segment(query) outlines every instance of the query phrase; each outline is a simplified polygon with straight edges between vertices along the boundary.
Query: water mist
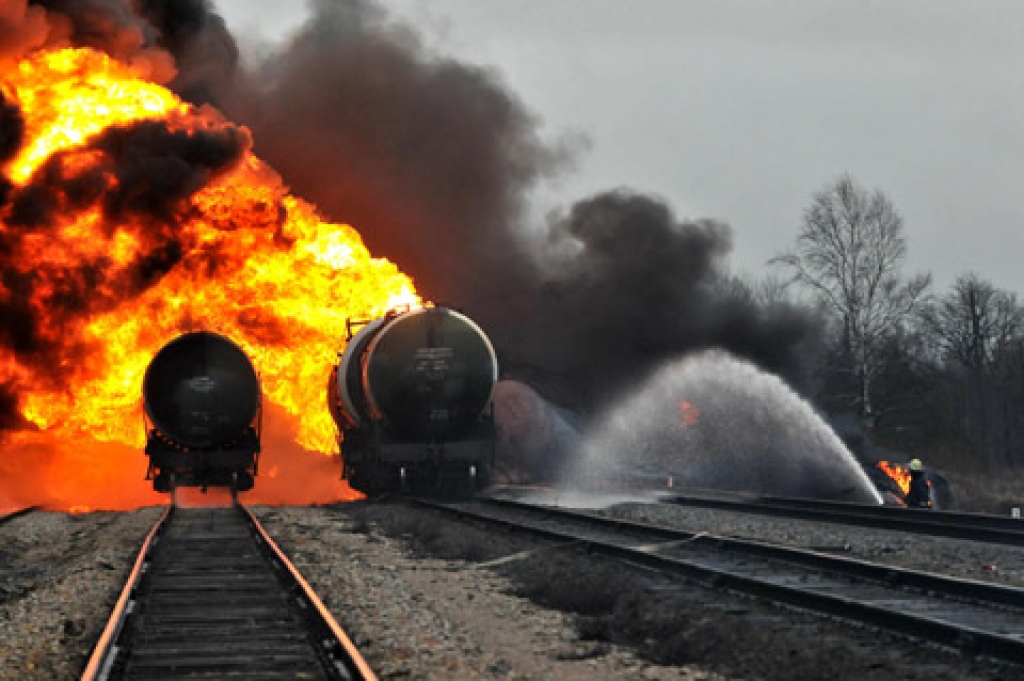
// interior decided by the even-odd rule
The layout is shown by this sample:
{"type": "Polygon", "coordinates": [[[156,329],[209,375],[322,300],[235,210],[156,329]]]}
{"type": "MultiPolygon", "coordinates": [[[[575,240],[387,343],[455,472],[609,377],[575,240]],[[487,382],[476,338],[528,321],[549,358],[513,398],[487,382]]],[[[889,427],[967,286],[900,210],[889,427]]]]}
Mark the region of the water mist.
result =
{"type": "Polygon", "coordinates": [[[880,504],[882,499],[850,451],[808,403],[777,377],[721,351],[711,350],[660,367],[645,385],[597,420],[571,470],[568,481],[579,485],[615,473],[670,475],[685,487],[739,491],[782,496],[794,496],[880,504]]]}

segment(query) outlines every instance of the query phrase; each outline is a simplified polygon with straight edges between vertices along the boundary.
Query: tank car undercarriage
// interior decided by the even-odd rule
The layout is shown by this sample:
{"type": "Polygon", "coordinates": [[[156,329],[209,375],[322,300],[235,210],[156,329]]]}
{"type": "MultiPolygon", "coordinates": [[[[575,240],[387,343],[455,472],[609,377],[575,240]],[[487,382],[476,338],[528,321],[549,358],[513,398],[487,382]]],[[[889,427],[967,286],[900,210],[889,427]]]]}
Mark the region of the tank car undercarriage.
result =
{"type": "Polygon", "coordinates": [[[155,492],[174,493],[178,487],[199,487],[204,493],[210,487],[227,487],[234,494],[251,490],[258,470],[259,440],[255,430],[251,429],[238,442],[226,447],[209,450],[192,451],[183,449],[151,432],[146,449],[150,461],[146,479],[152,480],[155,492]]]}
{"type": "Polygon", "coordinates": [[[489,484],[494,455],[493,422],[480,425],[479,439],[433,443],[389,441],[386,433],[375,427],[346,430],[340,447],[344,461],[343,478],[348,480],[351,487],[371,497],[397,493],[457,498],[467,498],[489,484]]]}

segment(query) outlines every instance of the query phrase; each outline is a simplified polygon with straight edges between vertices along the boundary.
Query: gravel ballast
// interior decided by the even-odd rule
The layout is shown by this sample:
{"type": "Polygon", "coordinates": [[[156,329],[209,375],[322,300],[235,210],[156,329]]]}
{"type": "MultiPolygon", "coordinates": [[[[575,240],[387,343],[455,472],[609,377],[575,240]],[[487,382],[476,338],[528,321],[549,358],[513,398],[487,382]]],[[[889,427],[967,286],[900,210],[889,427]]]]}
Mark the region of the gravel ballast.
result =
{"type": "Polygon", "coordinates": [[[744,538],[796,547],[898,567],[934,572],[950,576],[1024,587],[1024,548],[1000,546],[982,542],[952,539],[858,526],[824,523],[670,504],[621,504],[603,513],[613,517],[680,528],[692,532],[705,532],[723,536],[744,538]]]}
{"type": "Polygon", "coordinates": [[[147,508],[131,512],[99,512],[76,515],[54,512],[34,512],[0,525],[0,661],[0,679],[7,681],[49,681],[78,678],[114,606],[144,538],[162,512],[162,508],[147,508]]]}
{"type": "MultiPolygon", "coordinates": [[[[311,583],[381,678],[412,679],[881,679],[1021,679],[1021,670],[694,584],[680,583],[572,548],[559,548],[395,503],[356,503],[317,507],[255,507],[262,523],[311,583]]],[[[76,679],[112,607],[142,540],[162,509],[152,508],[127,513],[33,513],[0,526],[0,653],[7,664],[0,666],[0,679],[76,679]]],[[[610,514],[723,535],[744,536],[808,547],[830,548],[865,559],[1021,585],[1024,552],[982,544],[681,507],[633,504],[616,506],[610,514]]]]}
{"type": "MultiPolygon", "coordinates": [[[[532,604],[529,600],[511,595],[515,587],[506,577],[468,561],[416,556],[402,536],[387,536],[388,529],[407,535],[409,510],[388,505],[349,504],[315,509],[287,508],[257,508],[259,519],[319,593],[380,678],[439,679],[645,679],[690,680],[722,678],[693,667],[665,667],[640,660],[628,649],[580,640],[568,615],[532,604]]],[[[496,556],[491,547],[479,546],[477,556],[496,556]]]]}
{"type": "MultiPolygon", "coordinates": [[[[335,514],[344,532],[363,532],[370,540],[392,545],[396,555],[413,559],[395,570],[400,584],[406,571],[419,571],[424,560],[448,560],[445,571],[459,573],[468,569],[494,571],[503,579],[498,585],[514,594],[573,614],[569,622],[575,633],[562,633],[563,638],[582,648],[594,645],[588,678],[677,678],[663,675],[684,665],[686,672],[731,679],[829,679],[833,681],[869,679],[1019,679],[1021,669],[976,659],[868,629],[693,584],[683,583],[575,549],[560,549],[426,511],[393,504],[356,504],[325,508],[321,523],[335,514]],[[623,673],[614,656],[628,645],[639,658],[637,669],[623,673]],[[644,669],[651,661],[660,665],[652,670],[644,669]]],[[[450,678],[576,678],[516,666],[518,657],[508,656],[513,665],[507,674],[490,674],[467,668],[471,673],[450,678]]],[[[431,581],[431,592],[403,607],[449,602],[459,598],[448,591],[449,580],[431,581]]],[[[490,627],[501,641],[496,650],[510,652],[500,624],[490,627]]],[[[413,678],[449,678],[428,673],[422,676],[413,668],[413,678]]],[[[371,593],[358,588],[351,598],[367,598],[371,593]]],[[[372,642],[365,649],[372,666],[375,653],[372,642]]],[[[355,621],[342,623],[355,632],[363,625],[355,621]]],[[[470,631],[488,631],[485,620],[470,631]]],[[[382,675],[407,672],[382,670],[382,675]]]]}

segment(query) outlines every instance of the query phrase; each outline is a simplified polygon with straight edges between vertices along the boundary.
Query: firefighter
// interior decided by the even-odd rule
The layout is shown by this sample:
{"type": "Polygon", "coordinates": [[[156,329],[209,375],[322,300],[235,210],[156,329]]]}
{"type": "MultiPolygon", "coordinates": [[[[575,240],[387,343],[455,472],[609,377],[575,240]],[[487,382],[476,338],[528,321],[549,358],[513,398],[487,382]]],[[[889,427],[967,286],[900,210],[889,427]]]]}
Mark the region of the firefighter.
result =
{"type": "Polygon", "coordinates": [[[909,508],[923,508],[927,509],[932,507],[930,492],[930,484],[927,479],[924,470],[923,465],[920,459],[915,458],[910,461],[908,466],[911,478],[909,490],[906,496],[906,503],[909,508]]]}

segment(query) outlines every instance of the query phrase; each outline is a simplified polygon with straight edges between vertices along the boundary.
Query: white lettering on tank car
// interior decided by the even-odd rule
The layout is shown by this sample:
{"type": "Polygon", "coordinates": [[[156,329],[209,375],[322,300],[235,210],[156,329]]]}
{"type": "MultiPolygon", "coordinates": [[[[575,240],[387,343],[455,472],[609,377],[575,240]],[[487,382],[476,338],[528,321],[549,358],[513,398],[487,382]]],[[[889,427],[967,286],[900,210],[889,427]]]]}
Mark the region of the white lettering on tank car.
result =
{"type": "Polygon", "coordinates": [[[417,373],[425,374],[429,381],[443,379],[450,369],[452,360],[454,356],[454,349],[447,347],[439,347],[435,348],[418,348],[413,355],[414,369],[417,373]]]}
{"type": "Polygon", "coordinates": [[[209,376],[198,376],[187,380],[185,382],[189,390],[194,392],[207,393],[211,392],[215,387],[217,382],[209,376]]]}

